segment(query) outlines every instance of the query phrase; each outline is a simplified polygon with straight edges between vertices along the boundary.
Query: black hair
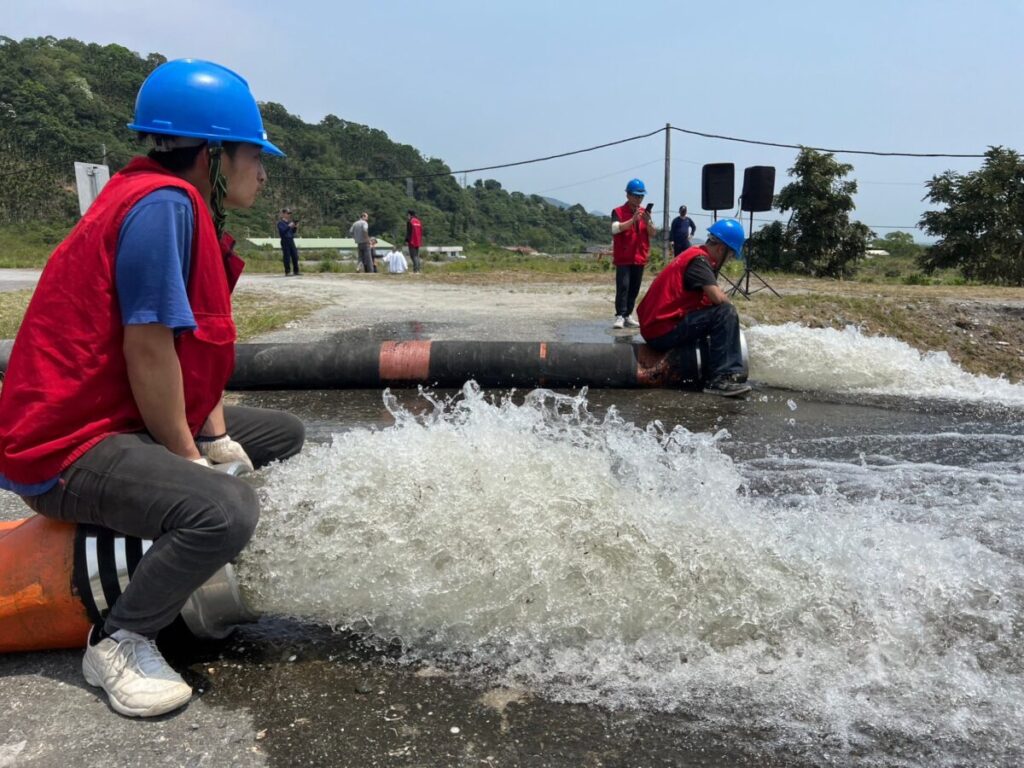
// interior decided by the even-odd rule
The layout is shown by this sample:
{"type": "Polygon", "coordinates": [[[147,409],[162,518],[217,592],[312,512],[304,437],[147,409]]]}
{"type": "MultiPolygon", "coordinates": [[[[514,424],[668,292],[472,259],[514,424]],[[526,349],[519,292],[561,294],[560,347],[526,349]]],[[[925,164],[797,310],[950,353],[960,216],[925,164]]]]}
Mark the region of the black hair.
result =
{"type": "MultiPolygon", "coordinates": [[[[179,174],[187,171],[195,164],[198,154],[209,145],[204,143],[196,146],[176,148],[168,151],[158,151],[154,148],[148,152],[147,156],[169,172],[179,174]]],[[[223,142],[223,149],[229,157],[233,157],[242,142],[223,142]]],[[[145,141],[150,135],[143,133],[138,135],[141,141],[145,141]]]]}
{"type": "Polygon", "coordinates": [[[407,211],[407,215],[415,217],[416,215],[414,211],[415,210],[409,209],[407,211]]]}
{"type": "Polygon", "coordinates": [[[199,154],[207,146],[203,144],[198,146],[177,148],[167,151],[158,151],[154,148],[148,152],[147,156],[169,172],[178,174],[186,171],[194,165],[199,154]]]}

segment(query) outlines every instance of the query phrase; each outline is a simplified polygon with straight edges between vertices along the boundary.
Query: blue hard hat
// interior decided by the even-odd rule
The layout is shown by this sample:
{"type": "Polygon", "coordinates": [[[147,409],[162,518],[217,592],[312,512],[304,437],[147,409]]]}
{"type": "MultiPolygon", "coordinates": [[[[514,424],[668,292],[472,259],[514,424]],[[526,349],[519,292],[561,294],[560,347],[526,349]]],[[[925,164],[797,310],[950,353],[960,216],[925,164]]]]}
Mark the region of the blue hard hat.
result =
{"type": "Polygon", "coordinates": [[[639,178],[633,178],[627,184],[626,189],[626,193],[635,195],[644,196],[646,195],[646,189],[644,184],[639,178]]]}
{"type": "Polygon", "coordinates": [[[284,157],[283,152],[268,140],[257,103],[244,79],[232,70],[212,62],[195,59],[180,59],[167,62],[156,68],[143,82],[136,99],[134,120],[127,128],[144,133],[204,139],[215,145],[225,141],[242,142],[257,145],[270,154],[284,157]]]}
{"type": "Polygon", "coordinates": [[[742,249],[746,238],[744,229],[741,223],[735,219],[723,219],[715,222],[708,228],[708,232],[735,252],[737,260],[742,258],[742,249]]]}

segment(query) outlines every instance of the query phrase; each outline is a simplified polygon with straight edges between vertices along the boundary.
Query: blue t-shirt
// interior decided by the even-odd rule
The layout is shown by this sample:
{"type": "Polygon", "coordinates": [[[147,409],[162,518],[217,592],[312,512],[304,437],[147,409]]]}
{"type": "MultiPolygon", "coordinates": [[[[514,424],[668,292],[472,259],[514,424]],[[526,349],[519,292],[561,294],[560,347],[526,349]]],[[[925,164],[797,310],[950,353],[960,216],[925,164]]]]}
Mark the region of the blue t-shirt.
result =
{"type": "MultiPolygon", "coordinates": [[[[176,334],[196,328],[186,289],[191,260],[191,252],[194,227],[194,214],[188,194],[177,188],[161,188],[144,197],[132,207],[122,223],[115,256],[115,281],[123,325],[137,325],[157,323],[173,329],[176,334]]],[[[58,476],[36,484],[17,484],[0,475],[0,488],[12,491],[22,496],[34,496],[44,493],[58,483],[58,476]]]]}
{"type": "Polygon", "coordinates": [[[193,210],[188,194],[177,188],[163,188],[150,193],[133,206],[122,223],[115,259],[116,284],[123,325],[161,324],[174,330],[176,334],[196,328],[186,289],[189,273],[194,225],[193,210]]]}
{"type": "Polygon", "coordinates": [[[670,232],[670,239],[675,246],[684,245],[689,243],[689,239],[696,230],[696,225],[690,217],[679,215],[672,221],[670,232]]]}

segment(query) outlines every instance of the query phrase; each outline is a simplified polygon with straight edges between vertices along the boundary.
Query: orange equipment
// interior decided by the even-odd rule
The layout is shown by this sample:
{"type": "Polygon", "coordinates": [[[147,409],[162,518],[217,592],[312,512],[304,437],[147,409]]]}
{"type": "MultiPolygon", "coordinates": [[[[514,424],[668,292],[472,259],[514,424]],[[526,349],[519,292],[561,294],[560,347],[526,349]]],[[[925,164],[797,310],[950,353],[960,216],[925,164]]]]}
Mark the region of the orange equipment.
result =
{"type": "MultiPolygon", "coordinates": [[[[100,621],[127,586],[140,560],[153,542],[123,535],[94,526],[63,523],[36,515],[21,521],[0,523],[0,652],[25,651],[84,647],[90,625],[100,621]]],[[[191,632],[198,637],[223,638],[240,622],[253,620],[256,616],[242,601],[230,563],[221,569],[191,596],[181,614],[191,632]]]]}

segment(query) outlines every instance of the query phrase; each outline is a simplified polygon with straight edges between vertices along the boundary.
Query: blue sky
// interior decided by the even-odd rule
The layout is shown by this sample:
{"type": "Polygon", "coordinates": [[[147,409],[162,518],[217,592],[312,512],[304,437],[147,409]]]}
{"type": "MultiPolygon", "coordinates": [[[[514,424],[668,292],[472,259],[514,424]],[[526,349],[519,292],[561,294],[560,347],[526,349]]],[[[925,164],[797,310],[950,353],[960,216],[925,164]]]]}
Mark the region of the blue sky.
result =
{"type": "MultiPolygon", "coordinates": [[[[668,124],[700,131],[785,143],[885,151],[979,153],[996,143],[1022,150],[1024,48],[1019,41],[1024,5],[1020,0],[979,0],[973,4],[943,0],[867,0],[856,4],[805,0],[718,3],[648,2],[642,3],[451,0],[358,3],[317,1],[282,3],[229,0],[177,0],[159,5],[133,0],[38,0],[5,9],[0,33],[15,38],[48,35],[124,45],[136,52],[215,59],[248,78],[258,99],[278,102],[311,123],[329,113],[375,127],[456,169],[496,164],[573,150],[651,131],[668,124]]],[[[660,136],[567,159],[482,174],[514,190],[543,194],[605,212],[622,202],[625,182],[634,175],[644,179],[657,210],[662,209],[664,137],[660,136]]],[[[915,225],[923,209],[924,181],[945,169],[974,170],[979,160],[875,158],[842,154],[860,185],[855,217],[872,226],[915,225]]],[[[775,165],[780,189],[796,152],[672,134],[671,209],[685,203],[700,214],[700,167],[707,162],[734,162],[739,183],[746,165],[775,165]]]]}

